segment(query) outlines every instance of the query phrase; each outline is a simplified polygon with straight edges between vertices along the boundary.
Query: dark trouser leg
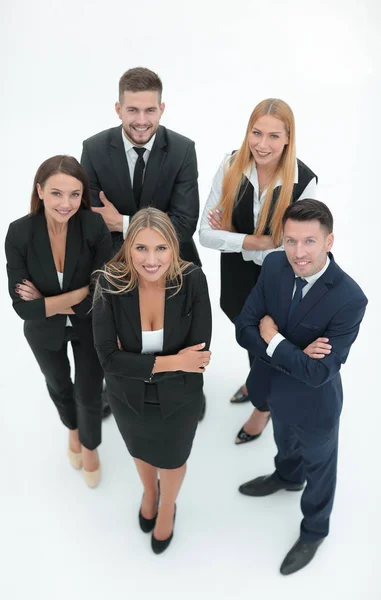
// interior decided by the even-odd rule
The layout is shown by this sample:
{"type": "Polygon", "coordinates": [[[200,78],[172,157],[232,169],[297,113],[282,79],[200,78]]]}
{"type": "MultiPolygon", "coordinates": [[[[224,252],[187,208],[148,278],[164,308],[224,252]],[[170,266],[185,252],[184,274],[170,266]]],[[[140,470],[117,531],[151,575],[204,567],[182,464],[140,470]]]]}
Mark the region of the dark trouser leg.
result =
{"type": "Polygon", "coordinates": [[[101,401],[103,372],[98,359],[91,336],[78,338],[79,337],[73,336],[71,341],[72,345],[75,365],[75,380],[74,389],[77,408],[78,430],[80,442],[86,448],[93,451],[101,442],[101,401]]]}
{"type": "Polygon", "coordinates": [[[304,516],[301,525],[301,540],[306,543],[314,542],[327,536],[329,532],[329,522],[334,500],[337,474],[338,437],[339,427],[339,420],[332,429],[307,429],[300,427],[296,428],[300,441],[307,482],[306,486],[301,499],[301,509],[304,516]]]}
{"type": "MultiPolygon", "coordinates": [[[[267,402],[266,402],[259,407],[256,407],[258,411],[263,412],[268,412],[270,411],[269,406],[267,402]]],[[[252,366],[254,359],[255,361],[255,356],[248,352],[250,367],[252,366]]]]}
{"type": "Polygon", "coordinates": [[[275,464],[276,470],[273,476],[283,482],[287,482],[301,484],[305,481],[304,465],[303,464],[301,446],[293,426],[285,425],[281,423],[272,414],[274,437],[278,451],[275,457],[275,464]]]}
{"type": "Polygon", "coordinates": [[[74,396],[73,384],[70,377],[70,363],[67,356],[67,342],[57,351],[43,349],[30,345],[34,355],[45,378],[49,394],[57,409],[61,420],[67,428],[73,430],[77,429],[77,414],[74,396]]]}

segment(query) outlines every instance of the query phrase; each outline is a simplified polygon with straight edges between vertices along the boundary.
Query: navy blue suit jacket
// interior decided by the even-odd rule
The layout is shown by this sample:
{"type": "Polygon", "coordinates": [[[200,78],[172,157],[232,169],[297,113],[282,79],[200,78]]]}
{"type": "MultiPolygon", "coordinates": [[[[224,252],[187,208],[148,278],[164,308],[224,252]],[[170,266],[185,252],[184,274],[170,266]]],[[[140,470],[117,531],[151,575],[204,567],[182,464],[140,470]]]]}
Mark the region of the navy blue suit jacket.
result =
{"type": "Polygon", "coordinates": [[[249,395],[255,405],[260,406],[268,399],[272,411],[278,420],[286,424],[296,424],[320,427],[331,427],[339,417],[342,405],[342,388],[340,372],[341,365],[346,361],[350,348],[357,336],[368,300],[359,286],[335,262],[332,255],[330,265],[308,292],[294,311],[289,321],[288,316],[295,279],[295,275],[284,251],[269,254],[264,262],[259,279],[249,296],[240,315],[235,319],[237,342],[256,357],[247,381],[249,395]],[[266,354],[267,345],[261,337],[259,331],[259,322],[264,315],[270,315],[278,326],[280,332],[286,339],[279,343],[271,358],[266,354]],[[312,359],[302,351],[319,337],[327,337],[332,346],[331,353],[322,359],[312,359]]]}

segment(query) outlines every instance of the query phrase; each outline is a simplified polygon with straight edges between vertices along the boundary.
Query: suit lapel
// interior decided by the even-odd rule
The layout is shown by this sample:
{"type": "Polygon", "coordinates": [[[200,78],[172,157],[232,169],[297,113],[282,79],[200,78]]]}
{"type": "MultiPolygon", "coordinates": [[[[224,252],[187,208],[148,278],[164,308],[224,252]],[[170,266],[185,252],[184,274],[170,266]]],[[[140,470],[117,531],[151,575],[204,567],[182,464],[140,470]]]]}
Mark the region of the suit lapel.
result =
{"type": "Polygon", "coordinates": [[[76,269],[80,255],[82,243],[82,236],[80,216],[78,211],[69,221],[66,242],[64,269],[62,293],[68,290],[72,278],[76,269]]]}
{"type": "Polygon", "coordinates": [[[121,189],[121,194],[127,214],[135,214],[137,207],[133,196],[132,185],[130,178],[128,163],[122,138],[122,127],[120,126],[111,130],[110,137],[110,147],[109,147],[111,163],[117,180],[121,189]]]}
{"type": "Polygon", "coordinates": [[[164,336],[163,347],[164,351],[168,347],[171,337],[176,331],[176,326],[179,324],[183,305],[185,297],[185,293],[183,287],[177,295],[173,295],[176,290],[173,288],[166,290],[164,322],[164,336]]]}
{"type": "Polygon", "coordinates": [[[277,324],[280,330],[284,330],[287,326],[288,320],[288,315],[290,307],[292,296],[293,289],[295,281],[295,276],[293,271],[287,260],[280,279],[279,298],[278,297],[279,305],[279,323],[277,319],[277,324]]]}
{"type": "Polygon", "coordinates": [[[147,164],[145,171],[142,191],[139,208],[147,207],[152,204],[153,195],[159,179],[165,158],[167,154],[166,148],[167,144],[165,132],[165,127],[159,126],[153,146],[147,164]]]}
{"type": "Polygon", "coordinates": [[[142,345],[142,331],[141,324],[140,311],[139,298],[138,287],[135,287],[132,291],[125,294],[120,295],[120,300],[123,310],[127,317],[133,331],[138,341],[141,349],[142,345]]]}
{"type": "Polygon", "coordinates": [[[288,323],[288,331],[291,332],[299,323],[303,318],[313,307],[321,298],[328,290],[328,288],[324,280],[320,277],[297,306],[294,310],[288,323]]]}
{"type": "Polygon", "coordinates": [[[326,294],[330,287],[334,282],[337,271],[337,266],[331,253],[329,253],[330,260],[330,264],[326,271],[319,278],[301,301],[292,314],[287,327],[289,332],[291,332],[314,306],[326,294]]]}
{"type": "Polygon", "coordinates": [[[34,221],[33,228],[33,236],[31,242],[32,247],[37,258],[40,268],[44,272],[45,278],[48,283],[47,289],[51,289],[51,295],[57,295],[61,293],[61,289],[58,279],[48,232],[44,213],[39,213],[33,217],[34,221]]]}

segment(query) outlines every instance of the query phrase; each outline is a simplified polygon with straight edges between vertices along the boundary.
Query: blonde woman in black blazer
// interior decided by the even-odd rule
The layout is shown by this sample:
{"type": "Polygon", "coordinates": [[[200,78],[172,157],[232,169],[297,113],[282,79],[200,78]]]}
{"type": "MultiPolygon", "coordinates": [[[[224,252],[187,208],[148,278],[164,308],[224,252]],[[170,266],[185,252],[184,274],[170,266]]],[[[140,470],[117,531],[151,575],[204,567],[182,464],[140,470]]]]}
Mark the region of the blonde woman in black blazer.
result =
{"type": "Polygon", "coordinates": [[[86,483],[94,488],[100,479],[100,464],[96,448],[101,443],[101,395],[103,374],[94,348],[90,310],[92,305],[91,274],[108,260],[111,252],[111,236],[101,217],[90,210],[90,194],[86,173],[74,157],[59,155],[46,160],[39,168],[35,177],[29,214],[10,224],[5,244],[9,290],[15,311],[24,321],[24,333],[45,378],[48,390],[63,423],[69,430],[68,457],[75,468],[82,468],[86,483]],[[70,377],[70,365],[67,354],[67,341],[72,343],[75,366],[74,387],[70,377]]]}
{"type": "Polygon", "coordinates": [[[154,553],[161,553],[168,547],[173,535],[176,499],[182,483],[203,403],[203,373],[210,360],[211,312],[206,279],[200,268],[179,258],[179,245],[174,228],[168,216],[157,209],[151,207],[139,211],[131,220],[123,247],[101,273],[95,296],[93,322],[95,345],[105,374],[111,408],[127,447],[134,459],[144,488],[143,500],[139,514],[140,526],[145,533],[153,530],[151,541],[154,553]]]}

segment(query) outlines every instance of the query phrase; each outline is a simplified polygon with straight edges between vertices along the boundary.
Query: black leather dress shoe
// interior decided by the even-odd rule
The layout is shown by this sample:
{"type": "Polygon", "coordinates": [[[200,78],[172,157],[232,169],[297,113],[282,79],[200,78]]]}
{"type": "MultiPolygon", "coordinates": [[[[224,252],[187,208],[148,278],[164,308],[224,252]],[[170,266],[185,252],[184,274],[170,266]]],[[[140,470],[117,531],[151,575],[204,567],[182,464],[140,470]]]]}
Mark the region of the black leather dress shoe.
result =
{"type": "Polygon", "coordinates": [[[161,554],[167,549],[171,542],[174,534],[174,528],[176,516],[176,512],[177,508],[175,503],[175,510],[174,515],[173,528],[172,532],[170,536],[164,540],[157,540],[154,536],[154,534],[152,534],[151,539],[151,545],[152,549],[155,554],[161,554]]]}
{"type": "MultiPolygon", "coordinates": [[[[155,516],[151,519],[146,519],[142,514],[141,509],[140,507],[138,518],[139,516],[139,524],[141,529],[144,533],[148,533],[152,531],[154,528],[156,523],[157,517],[157,511],[155,516]]],[[[158,492],[157,507],[158,507],[160,499],[160,480],[158,480],[158,492]]]]}
{"type": "Polygon", "coordinates": [[[203,394],[203,403],[200,414],[199,418],[199,422],[200,422],[204,419],[206,410],[206,398],[204,392],[203,394]]]}
{"type": "Polygon", "coordinates": [[[267,420],[267,421],[262,430],[262,431],[257,434],[253,434],[253,435],[246,432],[243,426],[239,431],[235,440],[235,444],[238,445],[244,444],[255,440],[259,438],[263,432],[268,423],[270,419],[270,413],[267,420]]]}
{"type": "Polygon", "coordinates": [[[235,394],[231,397],[230,402],[236,404],[247,402],[250,400],[249,396],[242,391],[242,387],[240,387],[235,394]]]}
{"type": "Polygon", "coordinates": [[[288,553],[282,563],[280,570],[281,574],[288,575],[293,573],[305,567],[313,558],[318,548],[325,538],[323,538],[316,542],[308,543],[303,543],[299,538],[298,540],[288,553]]]}
{"type": "Polygon", "coordinates": [[[102,407],[101,411],[102,419],[104,419],[111,415],[111,408],[108,402],[107,393],[107,391],[105,385],[104,386],[102,392],[102,407]]]}
{"type": "Polygon", "coordinates": [[[282,483],[276,478],[274,478],[273,475],[261,476],[245,483],[240,486],[239,490],[242,494],[250,496],[259,497],[270,495],[280,490],[293,491],[299,491],[303,489],[304,483],[299,484],[286,482],[282,483]]]}

